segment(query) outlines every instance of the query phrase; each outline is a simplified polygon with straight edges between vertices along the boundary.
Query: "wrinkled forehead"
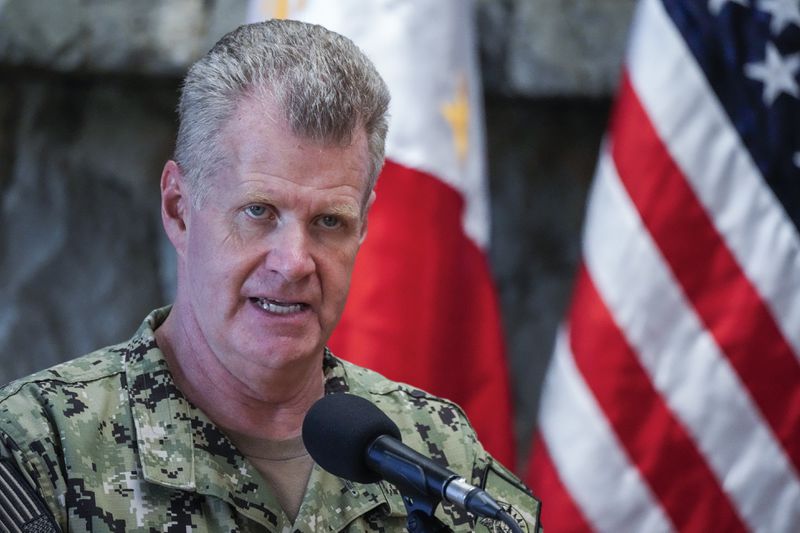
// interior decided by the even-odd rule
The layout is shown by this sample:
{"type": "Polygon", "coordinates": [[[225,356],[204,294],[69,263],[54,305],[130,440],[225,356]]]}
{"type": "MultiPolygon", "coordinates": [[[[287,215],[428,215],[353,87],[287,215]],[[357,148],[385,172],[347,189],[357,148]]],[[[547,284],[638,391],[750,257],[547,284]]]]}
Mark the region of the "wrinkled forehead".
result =
{"type": "Polygon", "coordinates": [[[241,162],[242,153],[249,148],[249,155],[270,165],[270,158],[282,156],[281,148],[302,146],[304,150],[292,151],[293,163],[300,167],[305,163],[301,154],[321,150],[328,152],[333,164],[341,164],[345,172],[352,171],[359,176],[357,181],[362,192],[362,208],[366,208],[372,188],[369,142],[366,128],[360,123],[345,136],[341,135],[330,136],[307,134],[303,131],[298,132],[291,122],[291,114],[281,108],[271,96],[250,94],[240,99],[231,117],[224,123],[217,136],[216,148],[225,162],[225,166],[231,169],[236,168],[241,162]]]}

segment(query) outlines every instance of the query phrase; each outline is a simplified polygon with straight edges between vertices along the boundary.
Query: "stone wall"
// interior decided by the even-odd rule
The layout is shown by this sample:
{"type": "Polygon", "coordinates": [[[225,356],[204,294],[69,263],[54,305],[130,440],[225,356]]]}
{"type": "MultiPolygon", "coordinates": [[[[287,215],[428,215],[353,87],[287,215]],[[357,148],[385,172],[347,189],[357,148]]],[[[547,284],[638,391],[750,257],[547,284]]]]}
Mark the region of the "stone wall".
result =
{"type": "Polygon", "coordinates": [[[612,93],[616,85],[635,0],[481,0],[476,4],[486,92],[525,98],[558,97],[606,97],[612,93]]]}
{"type": "MultiPolygon", "coordinates": [[[[0,281],[0,383],[129,336],[149,309],[169,302],[173,291],[174,258],[161,229],[158,207],[158,180],[162,164],[172,151],[179,78],[188,64],[244,17],[245,2],[232,0],[115,1],[99,0],[0,0],[0,281]]],[[[616,81],[633,0],[483,0],[476,3],[484,77],[493,219],[491,262],[500,293],[514,387],[520,455],[523,461],[535,419],[540,384],[552,349],[555,330],[566,306],[579,253],[580,230],[586,194],[616,81]]]]}
{"type": "Polygon", "coordinates": [[[161,230],[158,215],[158,169],[170,152],[173,134],[172,111],[178,84],[164,81],[65,76],[11,71],[0,89],[3,167],[0,218],[0,279],[4,280],[0,295],[0,382],[127,337],[149,308],[165,301],[163,283],[159,275],[161,230]]]}
{"type": "Polygon", "coordinates": [[[488,96],[487,101],[487,129],[492,216],[492,227],[490,259],[500,294],[514,389],[514,403],[517,410],[517,432],[521,455],[525,453],[534,424],[541,382],[554,345],[555,332],[567,306],[574,274],[580,255],[580,235],[585,202],[609,108],[609,100],[584,98],[527,100],[488,96]]]}

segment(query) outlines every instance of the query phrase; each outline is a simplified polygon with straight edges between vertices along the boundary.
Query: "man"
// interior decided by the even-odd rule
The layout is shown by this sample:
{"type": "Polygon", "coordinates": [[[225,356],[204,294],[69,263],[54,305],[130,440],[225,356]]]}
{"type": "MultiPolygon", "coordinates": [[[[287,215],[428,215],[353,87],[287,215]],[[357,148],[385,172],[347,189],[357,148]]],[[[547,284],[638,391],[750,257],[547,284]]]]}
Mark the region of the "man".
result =
{"type": "MultiPolygon", "coordinates": [[[[326,393],[349,392],[372,400],[400,425],[406,443],[486,487],[532,529],[539,506],[518,481],[484,452],[459,407],[339,360],[324,347],[343,310],[356,253],[367,232],[367,213],[376,196],[373,190],[383,159],[388,91],[372,65],[350,41],[321,27],[288,21],[271,21],[243,27],[229,34],[189,70],[181,96],[180,121],[175,160],[166,162],[161,178],[162,220],[179,258],[175,304],[150,314],[132,339],[8,385],[0,394],[0,523],[13,530],[54,525],[69,531],[395,531],[405,527],[405,510],[398,491],[386,483],[359,485],[335,477],[314,466],[300,439],[302,421],[309,407],[326,393]]],[[[445,505],[438,514],[457,531],[494,526],[445,505]]]]}

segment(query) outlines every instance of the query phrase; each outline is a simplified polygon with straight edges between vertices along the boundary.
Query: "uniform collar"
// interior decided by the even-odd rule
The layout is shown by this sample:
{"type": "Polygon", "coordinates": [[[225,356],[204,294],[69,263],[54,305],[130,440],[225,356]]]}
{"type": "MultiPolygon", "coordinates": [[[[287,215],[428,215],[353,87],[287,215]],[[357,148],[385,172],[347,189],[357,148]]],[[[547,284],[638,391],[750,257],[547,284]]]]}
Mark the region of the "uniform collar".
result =
{"type": "Polygon", "coordinates": [[[154,331],[167,317],[170,308],[162,308],[150,313],[127,345],[123,356],[128,395],[136,431],[137,443],[144,476],[148,481],[183,490],[192,490],[196,489],[194,452],[189,402],[177,388],[170,372],[163,354],[156,344],[154,331]]]}
{"type": "MultiPolygon", "coordinates": [[[[227,501],[238,508],[241,513],[274,530],[284,529],[288,520],[280,510],[280,506],[264,480],[224,434],[205,414],[188,401],[175,384],[163,354],[156,344],[154,332],[169,314],[170,308],[164,307],[149,314],[126,347],[124,358],[127,386],[143,477],[146,481],[172,488],[212,495],[227,501]]],[[[293,529],[338,531],[355,518],[376,507],[383,506],[386,513],[391,515],[405,512],[401,498],[390,485],[382,483],[364,485],[351,483],[326,472],[314,465],[308,490],[293,529]]],[[[326,393],[350,392],[351,386],[346,365],[326,348],[323,360],[326,393]]]]}

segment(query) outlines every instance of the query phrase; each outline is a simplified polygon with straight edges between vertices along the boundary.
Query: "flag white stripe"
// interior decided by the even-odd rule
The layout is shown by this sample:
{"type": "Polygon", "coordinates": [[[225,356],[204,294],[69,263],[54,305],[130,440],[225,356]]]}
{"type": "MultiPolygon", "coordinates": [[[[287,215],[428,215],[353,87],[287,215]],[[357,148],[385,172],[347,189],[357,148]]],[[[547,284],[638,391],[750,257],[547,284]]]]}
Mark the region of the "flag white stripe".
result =
{"type": "Polygon", "coordinates": [[[306,2],[304,8],[292,13],[292,17],[321,24],[352,39],[371,59],[391,90],[390,121],[386,150],[387,157],[402,165],[429,173],[459,191],[465,200],[465,212],[462,222],[466,233],[482,250],[488,246],[490,222],[489,218],[488,187],[485,177],[485,146],[482,99],[474,32],[465,30],[472,22],[473,4],[471,0],[414,0],[402,2],[391,0],[338,0],[334,2],[319,0],[306,2]],[[466,83],[469,115],[468,150],[464,160],[459,159],[454,142],[454,134],[443,113],[443,106],[455,100],[461,83],[466,83]],[[437,32],[415,32],[416,28],[427,26],[432,21],[436,21],[437,32]],[[414,39],[392,36],[392,32],[414,32],[414,39]]]}
{"type": "Polygon", "coordinates": [[[748,526],[755,531],[786,531],[789,524],[800,523],[800,485],[788,458],[751,401],[737,375],[687,300],[642,222],[619,177],[610,154],[604,149],[599,160],[586,218],[584,253],[586,267],[614,320],[638,355],[654,386],[671,410],[687,428],[722,488],[729,496],[748,526]]]}
{"type": "Polygon", "coordinates": [[[712,219],[724,241],[771,311],[782,333],[793,348],[796,357],[800,357],[800,306],[795,304],[800,289],[800,237],[780,203],[766,184],[679,32],[658,0],[643,0],[636,13],[627,60],[632,85],[660,137],[712,219]]]}
{"type": "Polygon", "coordinates": [[[569,345],[567,332],[563,329],[558,335],[552,361],[543,385],[540,425],[542,436],[547,445],[552,461],[566,489],[596,530],[601,532],[642,531],[667,532],[675,529],[637,470],[622,450],[617,438],[575,364],[569,345]]]}

